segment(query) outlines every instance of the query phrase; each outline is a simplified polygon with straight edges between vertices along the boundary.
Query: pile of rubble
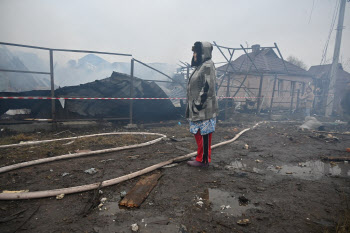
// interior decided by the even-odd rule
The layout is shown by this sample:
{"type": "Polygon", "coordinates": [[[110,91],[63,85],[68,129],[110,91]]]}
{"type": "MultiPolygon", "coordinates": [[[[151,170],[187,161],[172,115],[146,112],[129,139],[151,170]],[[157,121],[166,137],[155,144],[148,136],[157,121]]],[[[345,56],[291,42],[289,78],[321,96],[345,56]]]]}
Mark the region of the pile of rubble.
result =
{"type": "MultiPolygon", "coordinates": [[[[57,119],[112,118],[127,118],[129,115],[129,100],[56,100],[56,115],[57,119]]],[[[130,97],[130,90],[131,80],[129,75],[117,72],[113,72],[111,77],[76,86],[69,86],[55,89],[55,97],[93,97],[97,98],[106,97],[115,97],[126,98],[130,97]]],[[[133,105],[133,116],[135,120],[150,121],[156,121],[176,118],[178,114],[176,109],[170,100],[134,100],[133,105]]],[[[10,99],[0,100],[0,115],[4,114],[10,109],[30,109],[32,118],[51,118],[51,100],[40,100],[36,99],[30,100],[27,99],[23,100],[18,99],[14,100],[10,99]]],[[[149,82],[135,77],[133,83],[134,88],[133,97],[138,98],[167,98],[166,93],[154,82],[149,82]]],[[[50,96],[50,91],[28,91],[26,92],[1,92],[0,96],[41,96],[46,97],[50,96]]]]}

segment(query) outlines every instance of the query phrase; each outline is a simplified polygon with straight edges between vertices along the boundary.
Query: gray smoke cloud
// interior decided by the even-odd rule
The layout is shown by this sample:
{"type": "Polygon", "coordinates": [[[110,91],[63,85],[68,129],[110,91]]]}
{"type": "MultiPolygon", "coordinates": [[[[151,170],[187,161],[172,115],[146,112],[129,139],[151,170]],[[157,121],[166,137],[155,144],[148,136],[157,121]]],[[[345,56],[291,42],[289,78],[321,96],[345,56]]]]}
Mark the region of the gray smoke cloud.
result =
{"type": "MultiPolygon", "coordinates": [[[[62,0],[58,1],[36,0],[25,1],[21,0],[1,0],[0,5],[0,41],[51,47],[56,48],[82,49],[129,53],[146,62],[160,62],[175,63],[179,60],[190,62],[191,54],[191,46],[196,40],[207,41],[216,41],[220,44],[232,47],[237,47],[241,44],[260,44],[264,46],[272,46],[273,42],[277,42],[285,58],[292,55],[302,60],[309,66],[319,64],[324,46],[327,39],[334,10],[337,1],[329,0],[308,1],[302,0],[289,1],[285,0],[253,0],[249,1],[239,0],[219,0],[215,1],[203,0],[155,0],[149,1],[135,0],[131,1],[123,0],[102,0],[98,1],[90,0],[62,0]]],[[[349,29],[350,17],[350,4],[347,3],[345,15],[341,55],[341,61],[350,68],[350,33],[349,29]]],[[[328,47],[328,59],[332,58],[335,30],[328,47]]],[[[77,59],[85,54],[64,55],[64,60],[77,59]]],[[[214,61],[220,61],[224,60],[218,51],[214,49],[214,61]]],[[[117,58],[107,57],[111,62],[115,62],[117,58]]]]}

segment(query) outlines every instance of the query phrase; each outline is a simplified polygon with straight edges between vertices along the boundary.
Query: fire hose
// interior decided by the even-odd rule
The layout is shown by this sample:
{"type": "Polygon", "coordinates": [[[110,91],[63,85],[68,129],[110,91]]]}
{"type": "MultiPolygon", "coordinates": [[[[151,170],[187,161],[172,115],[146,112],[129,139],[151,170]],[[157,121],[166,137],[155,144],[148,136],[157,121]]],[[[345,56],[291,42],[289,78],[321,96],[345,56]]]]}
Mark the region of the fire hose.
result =
{"type": "MultiPolygon", "coordinates": [[[[109,186],[114,185],[139,176],[150,172],[175,162],[180,162],[194,156],[198,152],[194,152],[181,156],[153,165],[132,173],[115,178],[95,183],[84,185],[65,188],[49,190],[18,193],[0,193],[0,200],[9,200],[30,199],[50,197],[62,194],[69,194],[87,191],[109,186]]],[[[163,140],[166,136],[162,134],[143,132],[116,132],[110,133],[88,135],[84,136],[49,140],[40,141],[36,141],[35,144],[44,143],[61,140],[67,140],[77,138],[110,135],[124,134],[143,135],[157,135],[161,137],[148,142],[128,146],[112,148],[87,152],[70,154],[35,160],[12,165],[3,167],[0,168],[0,173],[8,172],[8,171],[38,164],[50,162],[65,159],[80,157],[90,155],[113,152],[128,149],[147,146],[163,140]]],[[[232,139],[213,145],[212,149],[231,143],[238,139],[242,134],[258,126],[261,122],[260,122],[251,127],[243,130],[237,134],[232,139]]],[[[22,146],[22,144],[14,144],[10,145],[5,145],[6,147],[15,146],[22,146]]],[[[25,144],[34,144],[34,142],[29,142],[25,144]]]]}

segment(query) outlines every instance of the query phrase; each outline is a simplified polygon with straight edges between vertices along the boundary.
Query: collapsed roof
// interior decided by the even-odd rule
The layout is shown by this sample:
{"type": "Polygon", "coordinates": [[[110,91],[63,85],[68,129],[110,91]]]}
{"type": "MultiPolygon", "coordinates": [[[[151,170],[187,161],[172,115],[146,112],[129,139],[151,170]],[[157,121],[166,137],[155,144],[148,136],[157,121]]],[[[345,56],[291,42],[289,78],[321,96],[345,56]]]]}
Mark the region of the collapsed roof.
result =
{"type": "MultiPolygon", "coordinates": [[[[65,100],[64,104],[56,99],[56,115],[57,119],[97,118],[127,118],[129,115],[129,100],[65,100]]],[[[113,72],[111,77],[76,86],[71,86],[60,88],[55,91],[55,97],[105,97],[126,98],[130,97],[130,76],[122,73],[113,72]]],[[[177,111],[170,100],[134,100],[133,105],[133,118],[137,120],[152,121],[168,119],[173,119],[177,117],[177,111]]],[[[36,100],[4,99],[0,101],[0,116],[10,109],[31,109],[31,118],[51,118],[51,100],[36,100]]],[[[134,77],[134,97],[139,98],[146,98],[150,97],[157,98],[166,98],[168,97],[160,87],[154,82],[148,82],[138,78],[134,77]]],[[[27,92],[0,92],[0,96],[50,96],[50,91],[29,91],[27,92]]]]}
{"type": "Polygon", "coordinates": [[[293,64],[283,60],[277,56],[273,49],[269,48],[265,48],[261,49],[258,47],[250,53],[242,55],[235,60],[230,62],[234,69],[228,64],[226,64],[218,68],[218,70],[223,72],[227,69],[228,72],[243,74],[249,73],[250,74],[275,74],[297,76],[306,76],[306,77],[310,76],[307,71],[293,64]],[[250,60],[249,57],[252,59],[256,67],[256,69],[253,64],[250,60]]]}

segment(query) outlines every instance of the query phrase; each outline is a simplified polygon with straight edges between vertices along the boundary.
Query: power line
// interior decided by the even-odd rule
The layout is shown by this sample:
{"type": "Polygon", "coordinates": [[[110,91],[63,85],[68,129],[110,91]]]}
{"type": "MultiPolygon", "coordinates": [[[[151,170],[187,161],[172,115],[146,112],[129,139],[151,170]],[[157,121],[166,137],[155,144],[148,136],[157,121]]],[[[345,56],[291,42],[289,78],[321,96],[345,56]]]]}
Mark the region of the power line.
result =
{"type": "Polygon", "coordinates": [[[311,10],[308,24],[310,24],[310,22],[312,17],[313,9],[314,11],[315,0],[313,0],[312,6],[311,10]]]}
{"type": "Polygon", "coordinates": [[[323,51],[321,60],[320,65],[325,64],[326,60],[328,47],[331,36],[332,33],[334,29],[335,23],[338,13],[338,12],[340,5],[340,0],[338,0],[335,6],[332,19],[330,28],[327,40],[324,48],[323,51]]]}

